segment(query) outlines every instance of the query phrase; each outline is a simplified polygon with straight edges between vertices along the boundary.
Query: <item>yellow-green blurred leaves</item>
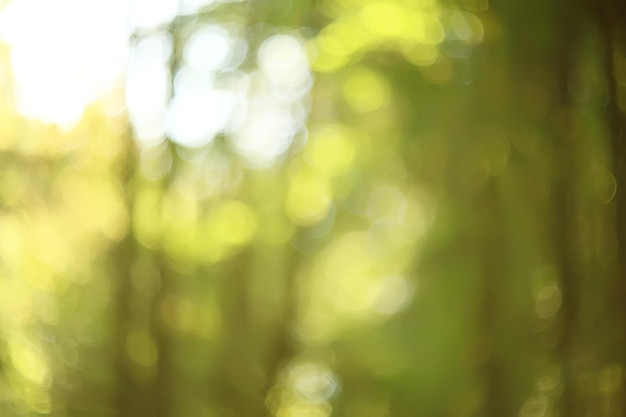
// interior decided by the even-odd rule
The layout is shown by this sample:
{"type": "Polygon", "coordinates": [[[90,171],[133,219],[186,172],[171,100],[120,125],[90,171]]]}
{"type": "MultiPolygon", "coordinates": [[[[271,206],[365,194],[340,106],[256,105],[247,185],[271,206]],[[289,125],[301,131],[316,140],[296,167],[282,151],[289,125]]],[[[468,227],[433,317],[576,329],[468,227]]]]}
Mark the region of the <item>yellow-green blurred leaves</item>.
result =
{"type": "Polygon", "coordinates": [[[289,181],[285,205],[286,211],[290,219],[296,224],[304,226],[309,226],[317,223],[325,217],[332,203],[333,195],[333,190],[329,181],[326,177],[315,172],[311,169],[304,168],[291,177],[289,181]]]}
{"type": "Polygon", "coordinates": [[[323,29],[314,40],[310,43],[309,48],[314,56],[312,64],[312,68],[317,71],[326,72],[331,72],[341,68],[356,54],[365,48],[371,41],[371,35],[361,27],[355,25],[349,21],[344,22],[340,21],[336,21],[323,29]]]}
{"type": "Polygon", "coordinates": [[[277,384],[272,389],[267,399],[267,405],[274,415],[284,417],[294,416],[292,415],[315,417],[328,417],[332,411],[331,401],[340,392],[340,385],[339,378],[329,368],[325,363],[295,357],[285,368],[281,374],[277,384]]]}
{"type": "Polygon", "coordinates": [[[129,334],[126,341],[127,352],[130,359],[137,364],[143,367],[149,368],[155,365],[157,360],[158,351],[152,338],[146,331],[134,331],[129,334]]]}
{"type": "Polygon", "coordinates": [[[406,305],[412,296],[412,284],[397,272],[405,268],[407,264],[392,264],[376,256],[376,249],[371,246],[371,239],[367,232],[352,232],[336,238],[330,246],[319,255],[311,271],[311,279],[306,290],[311,302],[305,304],[301,332],[308,338],[320,340],[336,337],[340,337],[343,332],[356,329],[360,326],[381,321],[385,315],[396,313],[406,305]]]}
{"type": "MultiPolygon", "coordinates": [[[[0,383],[15,406],[27,413],[51,413],[52,399],[49,390],[53,373],[63,375],[63,368],[77,366],[77,361],[68,359],[66,351],[60,347],[69,340],[49,345],[56,337],[57,325],[83,342],[89,340],[91,332],[78,329],[86,323],[79,316],[95,318],[98,310],[109,301],[108,294],[92,294],[89,308],[76,315],[76,289],[93,284],[104,253],[127,234],[129,222],[121,176],[121,160],[127,156],[128,137],[118,130],[114,132],[96,110],[87,111],[82,121],[71,129],[64,131],[16,116],[11,109],[0,106],[3,123],[0,129],[0,157],[2,164],[0,176],[0,336],[7,349],[0,383]]],[[[105,291],[107,283],[89,288],[105,291]]]]}
{"type": "MultiPolygon", "coordinates": [[[[428,65],[420,68],[420,72],[424,77],[425,79],[434,84],[444,84],[449,82],[452,78],[454,71],[452,61],[450,58],[444,55],[438,54],[432,61],[428,62],[428,65]]],[[[415,63],[421,62],[419,57],[415,63]]],[[[409,61],[411,61],[412,57],[409,57],[409,61]]]]}
{"type": "MultiPolygon", "coordinates": [[[[303,163],[290,173],[286,210],[291,220],[298,225],[313,226],[332,216],[328,214],[331,206],[334,225],[338,230],[343,223],[341,208],[345,203],[352,214],[363,215],[368,227],[360,231],[365,249],[359,256],[340,255],[345,268],[353,265],[366,266],[367,272],[334,273],[332,283],[318,277],[321,266],[316,265],[311,277],[319,291],[311,290],[312,304],[325,305],[316,312],[308,311],[304,320],[312,333],[319,331],[330,337],[353,321],[364,322],[384,316],[380,311],[395,311],[393,306],[402,304],[394,294],[409,291],[392,289],[403,288],[405,269],[416,256],[416,250],[434,217],[434,207],[429,198],[422,198],[421,193],[403,186],[402,182],[410,176],[411,169],[405,166],[398,146],[406,140],[398,129],[400,104],[395,100],[402,95],[391,82],[393,78],[373,63],[378,51],[395,51],[424,72],[425,78],[432,82],[447,83],[454,75],[454,65],[448,56],[439,53],[439,45],[446,40],[448,29],[440,20],[444,14],[436,2],[328,1],[324,5],[335,20],[325,27],[310,44],[314,70],[337,74],[320,77],[318,86],[330,103],[318,103],[317,110],[334,121],[311,126],[308,143],[302,155],[303,163]],[[331,300],[329,294],[342,294],[343,305],[331,300]],[[337,115],[325,109],[325,105],[338,107],[337,115]],[[366,178],[376,179],[370,185],[366,178]],[[377,206],[393,205],[392,209],[377,206]],[[367,52],[367,59],[359,59],[367,52]]],[[[471,18],[460,12],[454,18],[459,37],[469,43],[473,35],[471,18]]],[[[333,247],[341,237],[335,235],[329,246],[333,247]]]]}
{"type": "Polygon", "coordinates": [[[171,254],[178,259],[193,259],[195,244],[194,236],[196,231],[196,226],[199,215],[198,199],[193,189],[185,183],[178,182],[173,184],[170,188],[166,190],[161,201],[161,222],[163,230],[162,243],[163,247],[171,254]]]}
{"type": "Polygon", "coordinates": [[[0,241],[0,258],[5,266],[11,269],[17,268],[20,262],[27,253],[26,251],[28,243],[23,219],[17,216],[3,215],[0,218],[0,229],[3,237],[0,241]]]}
{"type": "Polygon", "coordinates": [[[473,11],[486,11],[489,7],[489,1],[487,0],[463,0],[459,3],[467,9],[473,11]]]}
{"type": "Polygon", "coordinates": [[[326,125],[312,132],[309,145],[306,149],[304,155],[305,160],[324,174],[329,177],[334,177],[344,173],[350,169],[354,163],[357,156],[358,139],[358,133],[350,128],[345,126],[335,125],[326,125]]]}
{"type": "Polygon", "coordinates": [[[226,200],[216,202],[215,206],[211,207],[201,222],[197,244],[199,257],[201,261],[212,263],[217,261],[238,248],[249,243],[255,235],[258,222],[256,213],[245,203],[235,200],[226,200]]]}
{"type": "Polygon", "coordinates": [[[133,234],[139,242],[148,248],[155,248],[159,241],[161,231],[161,215],[160,211],[161,201],[161,189],[155,184],[147,184],[136,188],[133,203],[133,213],[132,218],[133,234]]]}
{"type": "Polygon", "coordinates": [[[367,135],[359,130],[346,125],[336,124],[327,124],[312,128],[308,143],[300,158],[295,159],[287,172],[288,176],[285,200],[285,210],[290,220],[295,224],[301,226],[312,226],[325,219],[335,200],[346,198],[351,191],[353,178],[352,171],[359,160],[362,164],[366,159],[366,153],[363,145],[368,143],[367,135]]]}
{"type": "Polygon", "coordinates": [[[494,131],[488,131],[478,144],[477,147],[480,153],[483,163],[485,171],[488,175],[498,176],[502,174],[508,165],[510,150],[509,140],[507,136],[504,132],[494,131]]]}
{"type": "Polygon", "coordinates": [[[250,206],[242,201],[233,199],[214,199],[201,201],[192,185],[183,181],[174,182],[165,191],[159,183],[138,181],[134,204],[133,225],[136,236],[143,245],[151,249],[163,248],[176,259],[191,262],[197,261],[209,263],[215,263],[234,250],[249,243],[255,236],[258,226],[258,216],[250,206]]]}
{"type": "Polygon", "coordinates": [[[131,282],[135,290],[140,294],[147,298],[157,295],[162,286],[162,278],[157,265],[153,262],[140,258],[133,263],[131,273],[131,282]]]}
{"type": "Polygon", "coordinates": [[[220,260],[230,253],[247,244],[253,239],[257,230],[258,220],[255,212],[249,205],[237,200],[216,201],[214,206],[210,207],[200,222],[198,233],[198,238],[195,245],[199,260],[208,263],[214,263],[220,260]]]}
{"type": "Polygon", "coordinates": [[[127,233],[128,221],[122,188],[113,178],[109,178],[98,175],[85,176],[69,171],[58,177],[56,182],[57,192],[63,203],[63,212],[87,233],[97,233],[113,241],[118,241],[127,233]]]}
{"type": "Polygon", "coordinates": [[[23,119],[18,117],[12,110],[5,107],[0,107],[0,111],[2,111],[3,117],[3,123],[0,124],[0,150],[4,151],[16,148],[18,144],[18,137],[22,134],[26,127],[26,123],[23,119]]]}
{"type": "Polygon", "coordinates": [[[31,410],[39,414],[49,414],[52,406],[51,396],[48,390],[52,381],[51,371],[49,362],[40,346],[35,342],[28,340],[22,335],[16,335],[8,342],[8,357],[2,358],[7,360],[15,372],[8,371],[4,373],[5,377],[1,382],[3,390],[0,394],[0,399],[11,402],[15,410],[31,410]]]}
{"type": "Polygon", "coordinates": [[[229,200],[219,203],[212,213],[211,220],[216,239],[230,245],[236,246],[248,243],[254,235],[257,227],[257,218],[255,212],[245,204],[239,201],[229,200]]]}
{"type": "Polygon", "coordinates": [[[332,407],[327,404],[311,404],[293,400],[295,401],[290,401],[281,406],[277,411],[276,416],[279,417],[289,417],[295,415],[305,417],[328,417],[332,411],[332,407]]]}
{"type": "Polygon", "coordinates": [[[88,112],[83,122],[70,131],[63,132],[57,129],[18,119],[8,119],[8,124],[15,123],[20,139],[4,150],[5,168],[0,175],[0,206],[11,209],[4,212],[0,221],[3,238],[0,245],[0,256],[10,267],[4,272],[9,276],[19,276],[34,289],[51,292],[64,290],[66,282],[88,280],[86,272],[92,262],[113,242],[119,241],[128,232],[128,220],[122,187],[118,182],[119,160],[124,148],[122,136],[109,130],[95,112],[88,112]]]}
{"type": "Polygon", "coordinates": [[[220,330],[221,318],[215,304],[195,301],[189,298],[174,296],[168,296],[161,305],[161,314],[166,325],[172,330],[186,334],[209,339],[215,337],[220,330]]]}
{"type": "Polygon", "coordinates": [[[469,44],[478,44],[482,42],[484,37],[484,30],[483,25],[479,18],[475,15],[473,13],[454,10],[449,10],[442,14],[441,20],[443,24],[447,29],[447,37],[452,40],[457,41],[462,41],[469,44]]]}
{"type": "Polygon", "coordinates": [[[359,12],[360,23],[375,36],[392,39],[400,41],[404,41],[428,44],[437,44],[443,41],[444,37],[444,31],[436,16],[430,13],[422,13],[412,8],[390,2],[377,1],[368,3],[359,12]]]}
{"type": "MultiPolygon", "coordinates": [[[[312,43],[312,50],[314,55],[313,69],[322,72],[330,72],[338,70],[366,51],[380,49],[390,49],[404,52],[415,65],[428,65],[433,62],[433,54],[437,54],[435,46],[443,42],[445,38],[444,28],[439,19],[438,8],[435,2],[416,2],[409,5],[404,2],[394,1],[369,1],[367,2],[347,2],[351,4],[331,5],[327,3],[326,7],[337,11],[335,15],[336,19],[322,30],[312,43]]],[[[461,18],[457,18],[457,25],[462,32],[461,18]]],[[[469,28],[462,34],[470,33],[469,28]]]]}
{"type": "Polygon", "coordinates": [[[407,188],[391,183],[378,185],[371,188],[368,196],[361,198],[361,212],[368,224],[367,229],[335,234],[330,243],[316,256],[309,269],[303,271],[307,278],[303,295],[308,301],[304,304],[300,331],[305,337],[317,340],[325,340],[339,337],[358,328],[382,321],[405,308],[413,296],[415,283],[404,275],[418,257],[416,253],[435,217],[435,207],[431,197],[422,190],[407,188]]]}
{"type": "Polygon", "coordinates": [[[16,370],[25,378],[29,381],[38,385],[45,385],[50,383],[51,374],[48,364],[42,353],[36,350],[34,345],[22,339],[14,338],[9,341],[9,350],[12,363],[16,370]]]}
{"type": "Polygon", "coordinates": [[[595,164],[592,168],[592,175],[593,195],[597,197],[598,200],[605,204],[607,204],[612,201],[617,191],[617,181],[613,173],[599,164],[595,164]]]}
{"type": "Polygon", "coordinates": [[[282,245],[288,242],[295,232],[295,226],[284,213],[283,207],[282,206],[272,207],[263,217],[258,226],[258,235],[260,240],[265,243],[272,245],[282,245]]]}
{"type": "Polygon", "coordinates": [[[368,112],[373,111],[388,103],[391,95],[389,87],[384,77],[369,69],[362,67],[353,68],[342,86],[342,94],[347,103],[355,110],[361,112],[368,112]]]}
{"type": "Polygon", "coordinates": [[[18,205],[27,192],[27,188],[28,184],[20,173],[17,168],[8,168],[0,175],[0,201],[3,206],[10,207],[18,205]]]}

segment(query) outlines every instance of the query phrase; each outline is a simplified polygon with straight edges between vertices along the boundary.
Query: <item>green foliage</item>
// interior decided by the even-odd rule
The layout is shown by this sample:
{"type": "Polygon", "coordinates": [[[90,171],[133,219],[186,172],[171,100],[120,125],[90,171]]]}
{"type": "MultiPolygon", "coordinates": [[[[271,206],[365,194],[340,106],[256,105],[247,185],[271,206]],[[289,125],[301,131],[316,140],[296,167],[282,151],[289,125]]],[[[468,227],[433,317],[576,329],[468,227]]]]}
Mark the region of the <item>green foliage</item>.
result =
{"type": "MultiPolygon", "coordinates": [[[[78,125],[60,128],[18,114],[19,88],[1,79],[0,147],[0,415],[13,416],[275,416],[279,417],[546,416],[620,416],[624,409],[626,246],[618,243],[626,238],[623,144],[625,72],[620,4],[607,0],[601,4],[482,1],[259,0],[247,2],[215,2],[132,36],[133,55],[146,46],[165,75],[167,127],[161,134],[151,134],[127,94],[116,88],[86,109],[78,125]],[[207,82],[222,101],[195,94],[196,108],[185,107],[184,91],[198,93],[207,82]],[[193,41],[215,42],[200,55],[193,55],[193,41]],[[111,112],[111,107],[127,98],[127,112],[111,112]]],[[[9,48],[1,47],[0,74],[12,71],[9,48]]]]}

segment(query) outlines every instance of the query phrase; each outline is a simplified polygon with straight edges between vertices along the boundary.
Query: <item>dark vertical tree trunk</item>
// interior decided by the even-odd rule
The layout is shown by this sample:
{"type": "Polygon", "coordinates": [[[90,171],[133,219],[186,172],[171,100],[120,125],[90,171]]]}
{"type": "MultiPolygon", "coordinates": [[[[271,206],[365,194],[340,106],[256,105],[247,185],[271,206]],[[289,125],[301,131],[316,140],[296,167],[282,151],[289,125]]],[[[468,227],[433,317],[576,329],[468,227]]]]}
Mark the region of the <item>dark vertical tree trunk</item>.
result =
{"type": "Polygon", "coordinates": [[[241,417],[248,415],[256,408],[251,399],[253,395],[247,392],[243,392],[240,386],[241,378],[247,378],[246,372],[250,361],[250,347],[254,344],[253,335],[251,334],[249,305],[251,248],[245,248],[222,266],[217,273],[221,288],[221,299],[223,315],[224,339],[215,374],[210,383],[209,389],[218,394],[216,402],[234,416],[241,417]]]}
{"type": "Polygon", "coordinates": [[[559,406],[561,415],[572,417],[579,415],[578,396],[575,387],[576,374],[574,368],[575,344],[578,331],[578,313],[579,293],[578,289],[580,265],[574,246],[576,239],[573,223],[575,179],[577,173],[576,154],[580,146],[576,138],[577,134],[573,127],[573,119],[569,85],[579,45],[579,31],[581,27],[578,2],[560,2],[560,6],[554,14],[556,33],[556,93],[555,107],[552,116],[555,132],[556,145],[553,149],[554,182],[551,202],[554,208],[554,239],[556,251],[556,262],[559,270],[562,299],[559,315],[558,340],[555,352],[561,363],[562,379],[562,389],[559,406]]]}
{"type": "MultiPolygon", "coordinates": [[[[135,242],[132,236],[132,224],[129,224],[129,233],[112,251],[111,258],[114,263],[115,281],[113,294],[113,341],[114,347],[113,351],[116,380],[115,387],[115,408],[117,417],[131,417],[138,415],[136,410],[138,393],[134,379],[129,368],[127,349],[127,343],[132,305],[134,301],[131,280],[131,273],[133,260],[135,253],[135,242]]],[[[130,217],[132,211],[132,189],[131,184],[133,180],[135,159],[132,151],[133,147],[130,131],[127,135],[127,151],[121,177],[121,181],[126,191],[126,207],[130,217]]]]}
{"type": "Polygon", "coordinates": [[[512,388],[501,349],[503,310],[502,306],[503,290],[502,284],[507,282],[507,261],[506,244],[502,231],[505,230],[502,218],[496,179],[491,179],[483,192],[482,207],[485,219],[490,219],[483,226],[482,234],[483,266],[482,299],[480,303],[480,317],[482,340],[480,349],[485,351],[486,357],[482,365],[482,369],[486,391],[484,407],[485,415],[489,417],[495,417],[509,415],[514,412],[511,392],[512,388]]]}
{"type": "MultiPolygon", "coordinates": [[[[126,361],[126,338],[128,333],[127,318],[129,314],[130,306],[130,297],[129,278],[125,271],[128,271],[129,256],[120,254],[116,256],[119,267],[117,274],[117,288],[114,295],[115,299],[114,336],[114,360],[116,377],[115,388],[116,394],[115,407],[118,417],[131,417],[130,406],[132,395],[132,379],[128,371],[128,367],[126,361]]],[[[126,242],[120,245],[120,252],[125,252],[130,245],[126,242]]]]}
{"type": "MultiPolygon", "coordinates": [[[[589,9],[598,15],[597,23],[603,37],[605,60],[605,75],[609,88],[609,100],[605,110],[610,134],[610,145],[612,157],[612,168],[617,184],[616,193],[612,203],[615,211],[614,224],[615,231],[618,241],[618,246],[615,263],[616,275],[615,279],[609,287],[608,302],[608,319],[614,322],[614,328],[620,334],[611,336],[612,344],[609,348],[609,359],[617,360],[623,368],[626,364],[626,295],[626,116],[620,106],[618,97],[623,91],[623,87],[618,85],[616,78],[616,61],[626,59],[626,3],[618,0],[604,0],[597,2],[589,0],[589,9]]],[[[622,380],[619,391],[621,395],[621,415],[626,417],[626,388],[622,380]]]]}
{"type": "Polygon", "coordinates": [[[174,280],[172,276],[174,273],[168,263],[165,254],[157,254],[158,258],[157,263],[160,273],[160,287],[156,295],[150,298],[150,333],[155,342],[157,354],[156,374],[153,383],[153,402],[155,410],[155,415],[159,417],[172,417],[172,391],[170,387],[174,378],[170,337],[164,327],[161,311],[161,308],[165,299],[171,291],[174,280]]]}
{"type": "MultiPolygon", "coordinates": [[[[535,355],[544,358],[556,358],[562,371],[560,397],[556,405],[562,416],[575,417],[579,410],[576,403],[575,380],[573,369],[577,323],[579,290],[578,269],[579,263],[575,251],[575,238],[572,226],[572,210],[577,147],[572,132],[572,112],[569,93],[569,81],[578,50],[578,32],[581,28],[580,9],[578,2],[523,2],[501,2],[493,0],[491,7],[503,20],[505,45],[503,49],[509,55],[508,60],[496,64],[508,68],[511,86],[502,86],[515,92],[503,106],[515,113],[511,116],[500,114],[495,121],[507,123],[507,129],[512,136],[518,134],[517,129],[542,126],[547,135],[542,152],[529,155],[526,160],[527,167],[519,165],[521,173],[540,175],[550,191],[546,200],[534,202],[547,217],[532,220],[540,230],[537,235],[550,240],[552,250],[538,249],[535,257],[527,253],[516,255],[518,262],[554,262],[560,276],[558,284],[562,292],[562,304],[554,323],[543,329],[537,339],[554,337],[549,333],[556,333],[556,345],[541,348],[535,355]],[[544,157],[548,162],[548,170],[535,172],[527,168],[540,169],[544,157]]],[[[503,370],[511,372],[530,357],[508,357],[501,368],[497,366],[497,356],[493,356],[492,361],[485,364],[488,387],[494,393],[488,394],[486,408],[489,415],[504,415],[518,411],[513,409],[505,410],[501,403],[504,389],[498,379],[502,378],[503,370]]],[[[496,273],[497,263],[486,269],[485,300],[485,318],[489,321],[489,310],[506,311],[497,307],[491,297],[498,297],[496,284],[489,284],[489,274],[496,273]]],[[[517,388],[511,402],[523,401],[535,395],[533,387],[529,387],[529,392],[523,393],[517,388]]],[[[539,265],[535,265],[517,279],[528,279],[539,265]]],[[[498,218],[496,208],[492,207],[489,218],[491,223],[498,218]]],[[[509,263],[500,267],[502,271],[512,273],[513,264],[509,263]]],[[[527,329],[518,329],[507,336],[512,337],[527,329]]],[[[533,371],[526,371],[526,376],[534,380],[533,371]]],[[[499,190],[494,190],[495,195],[505,195],[499,190]]],[[[520,374],[512,380],[519,384],[520,374]]],[[[532,310],[535,300],[531,299],[529,306],[532,310]]],[[[483,97],[488,104],[493,98],[483,97]]],[[[497,198],[491,198],[492,204],[497,203],[497,198]]],[[[501,245],[492,250],[502,251],[501,245]]],[[[524,215],[532,216],[530,209],[524,215]]],[[[502,326],[514,324],[502,322],[502,326]]],[[[483,68],[485,74],[491,69],[483,68]]],[[[525,312],[532,316],[534,311],[525,312]]]]}
{"type": "Polygon", "coordinates": [[[130,135],[128,135],[127,153],[124,170],[121,177],[126,193],[126,205],[131,221],[128,234],[113,251],[111,256],[116,265],[116,280],[114,292],[114,318],[113,329],[115,374],[117,378],[115,408],[119,417],[168,417],[170,408],[170,392],[169,387],[171,376],[170,345],[168,336],[164,330],[161,322],[160,307],[164,298],[170,291],[170,270],[163,254],[147,254],[160,260],[156,261],[161,277],[160,289],[155,296],[139,296],[132,283],[134,264],[141,254],[142,250],[132,235],[132,219],[135,173],[137,161],[134,144],[130,135]],[[139,376],[132,370],[134,365],[128,353],[128,342],[131,332],[141,330],[132,326],[141,325],[154,341],[157,351],[157,359],[154,376],[145,378],[139,376]],[[147,315],[137,320],[137,308],[144,307],[147,315]]]}
{"type": "MultiPolygon", "coordinates": [[[[285,269],[284,282],[283,304],[281,313],[275,325],[274,333],[265,368],[267,377],[266,384],[263,388],[262,393],[263,398],[267,398],[272,388],[279,379],[281,370],[285,364],[297,351],[294,339],[291,332],[297,320],[297,313],[296,309],[298,301],[298,291],[296,277],[298,270],[301,255],[298,250],[292,247],[289,254],[288,263],[285,269]]],[[[259,417],[269,414],[264,405],[259,411],[259,417]]],[[[298,233],[294,238],[298,239],[298,233]]]]}

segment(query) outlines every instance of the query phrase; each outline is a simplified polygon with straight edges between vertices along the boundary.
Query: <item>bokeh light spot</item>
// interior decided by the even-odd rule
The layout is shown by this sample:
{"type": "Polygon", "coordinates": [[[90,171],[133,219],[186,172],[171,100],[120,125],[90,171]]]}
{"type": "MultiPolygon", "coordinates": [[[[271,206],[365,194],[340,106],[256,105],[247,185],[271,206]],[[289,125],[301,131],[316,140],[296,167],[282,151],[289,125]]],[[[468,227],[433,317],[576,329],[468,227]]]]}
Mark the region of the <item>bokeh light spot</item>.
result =
{"type": "Polygon", "coordinates": [[[223,201],[213,210],[214,235],[220,240],[233,245],[241,245],[246,243],[251,240],[255,233],[257,228],[257,217],[255,212],[247,205],[239,201],[223,201]]]}
{"type": "Polygon", "coordinates": [[[306,401],[314,404],[329,400],[339,391],[339,383],[337,377],[325,366],[314,363],[310,363],[304,362],[291,365],[288,372],[289,383],[292,385],[298,395],[306,401]]]}
{"type": "Polygon", "coordinates": [[[287,213],[292,221],[297,224],[309,226],[317,223],[325,217],[331,205],[333,192],[331,186],[325,178],[316,175],[312,173],[299,173],[290,180],[285,204],[287,213]]]}
{"type": "Polygon", "coordinates": [[[190,65],[203,70],[210,71],[216,71],[221,69],[227,65],[229,60],[232,55],[232,46],[233,42],[227,31],[217,25],[203,26],[196,30],[185,45],[184,52],[185,61],[190,65]]]}
{"type": "Polygon", "coordinates": [[[338,175],[347,171],[351,166],[356,156],[357,151],[356,144],[355,135],[349,128],[337,125],[325,126],[311,134],[309,144],[305,152],[307,159],[310,163],[321,171],[330,176],[338,175]]]}
{"type": "Polygon", "coordinates": [[[545,287],[539,294],[536,299],[535,308],[536,313],[539,318],[546,319],[551,317],[559,311],[562,301],[562,293],[559,287],[555,284],[552,284],[545,287]]]}
{"type": "Polygon", "coordinates": [[[48,364],[46,360],[41,353],[37,351],[33,345],[24,341],[12,340],[9,344],[10,354],[11,360],[15,368],[28,380],[35,384],[42,385],[47,383],[50,377],[50,372],[48,364]]]}
{"type": "Polygon", "coordinates": [[[294,87],[308,82],[310,77],[308,60],[303,42],[293,36],[285,35],[276,35],[264,41],[259,50],[257,59],[259,67],[272,81],[280,85],[284,85],[294,87]]]}
{"type": "Polygon", "coordinates": [[[411,284],[405,277],[394,275],[386,278],[381,281],[377,296],[374,305],[375,310],[376,310],[383,314],[388,315],[396,314],[407,307],[413,295],[413,287],[411,284]]]}
{"type": "Polygon", "coordinates": [[[361,67],[353,70],[344,83],[342,87],[342,92],[345,99],[350,105],[354,109],[361,112],[367,112],[375,110],[388,102],[390,98],[390,90],[384,78],[375,72],[369,69],[361,67]]]}
{"type": "Polygon", "coordinates": [[[226,127],[230,119],[236,100],[231,92],[205,89],[186,93],[175,96],[170,102],[167,115],[167,132],[173,141],[182,145],[193,148],[204,146],[211,142],[216,134],[226,127]]]}
{"type": "Polygon", "coordinates": [[[165,133],[165,119],[166,105],[169,94],[170,75],[168,69],[172,46],[172,41],[170,36],[162,32],[158,32],[139,41],[135,47],[131,50],[130,59],[126,81],[126,103],[130,119],[135,130],[135,134],[140,143],[147,145],[153,145],[160,142],[163,138],[165,133]]]}

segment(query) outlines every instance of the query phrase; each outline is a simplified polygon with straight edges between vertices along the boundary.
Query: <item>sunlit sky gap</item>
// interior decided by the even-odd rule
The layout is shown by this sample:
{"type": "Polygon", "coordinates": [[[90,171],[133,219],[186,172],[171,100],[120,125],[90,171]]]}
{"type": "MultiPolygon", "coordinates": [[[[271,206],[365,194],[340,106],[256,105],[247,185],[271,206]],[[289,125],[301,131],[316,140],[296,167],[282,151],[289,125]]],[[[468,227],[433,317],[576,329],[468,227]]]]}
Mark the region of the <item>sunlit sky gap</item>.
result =
{"type": "Polygon", "coordinates": [[[43,0],[14,0],[7,5],[0,15],[0,36],[11,48],[11,63],[15,79],[15,99],[18,110],[26,116],[69,129],[79,121],[85,108],[115,86],[125,85],[127,111],[138,141],[142,146],[153,146],[167,138],[186,147],[195,148],[207,145],[220,133],[227,133],[233,150],[252,168],[265,168],[278,160],[298,134],[303,134],[308,110],[308,93],[313,81],[303,42],[294,36],[284,34],[271,36],[262,43],[257,55],[257,69],[246,72],[238,68],[248,53],[248,43],[235,29],[217,24],[199,24],[185,42],[182,61],[176,73],[170,74],[173,41],[166,31],[159,30],[179,15],[191,14],[206,6],[219,7],[210,0],[61,0],[53,3],[43,0]],[[150,34],[130,43],[131,35],[139,29],[151,29],[150,34]]]}
{"type": "Polygon", "coordinates": [[[61,0],[53,2],[42,0],[17,0],[9,3],[0,16],[0,37],[11,46],[11,63],[15,79],[17,108],[26,116],[69,128],[79,120],[86,105],[93,101],[120,80],[124,72],[128,53],[128,5],[125,0],[61,0]]]}

